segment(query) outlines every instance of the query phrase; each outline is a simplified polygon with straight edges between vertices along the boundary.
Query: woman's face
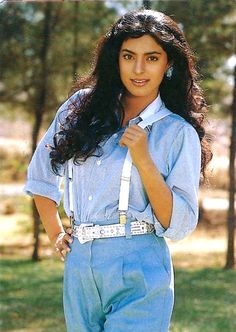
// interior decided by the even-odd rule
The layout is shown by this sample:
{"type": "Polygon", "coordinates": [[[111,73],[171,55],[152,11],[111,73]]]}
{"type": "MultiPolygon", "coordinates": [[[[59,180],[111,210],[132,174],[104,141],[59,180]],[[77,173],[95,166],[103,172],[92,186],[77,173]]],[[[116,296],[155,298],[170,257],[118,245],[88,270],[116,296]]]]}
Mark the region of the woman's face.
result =
{"type": "Polygon", "coordinates": [[[159,87],[163,79],[165,73],[169,66],[166,52],[162,48],[150,35],[145,35],[138,38],[131,38],[124,41],[121,47],[119,55],[119,67],[121,80],[127,91],[128,95],[136,97],[145,97],[151,100],[155,99],[159,92],[159,87]]]}

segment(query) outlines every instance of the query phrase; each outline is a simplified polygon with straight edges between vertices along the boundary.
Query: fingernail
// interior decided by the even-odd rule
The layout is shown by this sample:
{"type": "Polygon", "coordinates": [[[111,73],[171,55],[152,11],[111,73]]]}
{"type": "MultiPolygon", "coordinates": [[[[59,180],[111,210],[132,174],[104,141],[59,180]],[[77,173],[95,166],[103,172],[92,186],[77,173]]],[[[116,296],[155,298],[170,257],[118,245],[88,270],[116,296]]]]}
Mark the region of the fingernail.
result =
{"type": "Polygon", "coordinates": [[[72,243],[74,241],[71,239],[69,239],[69,243],[72,243]]]}

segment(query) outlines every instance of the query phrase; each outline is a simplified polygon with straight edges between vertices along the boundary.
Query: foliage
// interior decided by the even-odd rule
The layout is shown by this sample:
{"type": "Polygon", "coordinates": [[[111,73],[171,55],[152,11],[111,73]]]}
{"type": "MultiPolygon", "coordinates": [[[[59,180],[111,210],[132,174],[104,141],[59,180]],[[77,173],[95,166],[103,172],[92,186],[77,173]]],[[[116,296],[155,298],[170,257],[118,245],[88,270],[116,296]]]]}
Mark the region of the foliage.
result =
{"type": "MultiPolygon", "coordinates": [[[[0,8],[1,54],[0,52],[1,66],[1,70],[0,75],[2,78],[0,89],[0,102],[6,102],[11,100],[13,105],[20,104],[30,114],[34,106],[40,79],[40,60],[43,38],[43,13],[46,3],[8,3],[0,8]]],[[[82,76],[88,71],[93,49],[97,40],[107,27],[113,21],[116,11],[112,8],[107,8],[103,1],[95,1],[91,2],[79,2],[78,17],[75,17],[74,8],[75,3],[52,3],[52,15],[50,24],[53,32],[52,39],[48,56],[48,72],[49,80],[47,104],[47,111],[54,110],[59,103],[58,99],[61,100],[66,98],[72,84],[74,73],[72,73],[73,51],[73,27],[76,26],[79,48],[77,51],[78,62],[79,66],[77,74],[82,76]]]]}
{"type": "MultiPolygon", "coordinates": [[[[53,28],[53,35],[48,58],[49,64],[48,69],[49,81],[46,118],[47,121],[51,119],[50,110],[55,110],[61,100],[65,99],[71,86],[75,73],[72,73],[72,65],[75,56],[78,64],[77,75],[82,76],[89,72],[92,52],[98,38],[114,20],[117,15],[116,9],[123,7],[129,9],[142,7],[142,1],[109,1],[109,6],[103,1],[80,1],[78,7],[78,15],[75,9],[75,2],[52,2],[53,10],[51,22],[53,28]],[[73,50],[74,34],[77,30],[79,48],[75,51],[73,50]]],[[[228,109],[230,88],[227,78],[229,74],[224,67],[226,60],[234,54],[233,32],[235,28],[235,14],[236,10],[234,0],[228,0],[192,0],[190,1],[151,1],[152,8],[163,11],[172,16],[181,24],[190,43],[198,58],[198,64],[203,80],[202,85],[206,93],[209,103],[217,113],[228,109]]],[[[11,100],[14,106],[20,104],[30,114],[35,102],[35,95],[37,91],[39,75],[39,61],[42,38],[42,27],[44,3],[7,3],[0,7],[0,31],[1,49],[0,57],[1,61],[0,102],[5,102],[11,100]]]]}
{"type": "MultiPolygon", "coordinates": [[[[49,259],[42,261],[37,264],[21,258],[22,259],[3,259],[1,265],[1,316],[2,322],[1,331],[4,332],[15,330],[27,331],[54,332],[61,332],[65,331],[62,303],[62,291],[61,293],[63,265],[59,260],[49,259]]],[[[233,305],[236,294],[234,279],[236,271],[225,271],[215,268],[216,269],[188,270],[176,269],[176,302],[170,332],[225,332],[234,331],[236,327],[235,317],[236,313],[233,305]]]]}
{"type": "MultiPolygon", "coordinates": [[[[152,8],[157,9],[164,12],[172,17],[182,26],[188,41],[195,53],[197,58],[198,68],[200,72],[202,80],[202,86],[206,94],[209,103],[212,107],[214,111],[225,111],[229,112],[230,105],[228,96],[232,93],[231,88],[228,82],[229,72],[224,68],[226,60],[236,53],[234,42],[234,37],[236,25],[236,8],[234,0],[207,0],[193,0],[189,1],[163,1],[153,2],[152,8]]],[[[232,70],[231,75],[234,74],[232,70]]]]}

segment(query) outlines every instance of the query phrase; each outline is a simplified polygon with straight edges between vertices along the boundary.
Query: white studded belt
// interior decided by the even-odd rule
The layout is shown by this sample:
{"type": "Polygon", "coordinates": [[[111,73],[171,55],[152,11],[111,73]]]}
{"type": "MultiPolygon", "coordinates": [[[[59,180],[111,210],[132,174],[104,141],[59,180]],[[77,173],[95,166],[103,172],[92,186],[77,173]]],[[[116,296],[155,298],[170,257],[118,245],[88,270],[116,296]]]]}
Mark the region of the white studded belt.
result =
{"type": "MultiPolygon", "coordinates": [[[[96,239],[106,238],[121,237],[126,236],[126,225],[121,224],[101,225],[95,225],[91,223],[83,223],[79,225],[74,225],[73,230],[73,236],[77,238],[81,244],[96,239]]],[[[154,232],[154,225],[141,221],[134,221],[130,223],[130,235],[140,235],[154,232]]]]}

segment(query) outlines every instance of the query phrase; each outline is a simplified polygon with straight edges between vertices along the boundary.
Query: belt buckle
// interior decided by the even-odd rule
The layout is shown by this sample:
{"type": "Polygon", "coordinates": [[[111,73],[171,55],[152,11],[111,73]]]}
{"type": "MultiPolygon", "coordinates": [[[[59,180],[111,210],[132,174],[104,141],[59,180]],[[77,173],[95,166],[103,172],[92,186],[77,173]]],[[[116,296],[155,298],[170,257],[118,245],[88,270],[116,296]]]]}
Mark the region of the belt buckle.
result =
{"type": "Polygon", "coordinates": [[[81,244],[83,244],[87,242],[91,241],[95,238],[93,237],[91,237],[86,235],[86,231],[85,227],[92,227],[93,225],[93,223],[83,223],[79,225],[76,225],[74,229],[75,231],[75,235],[78,239],[81,244]]]}

